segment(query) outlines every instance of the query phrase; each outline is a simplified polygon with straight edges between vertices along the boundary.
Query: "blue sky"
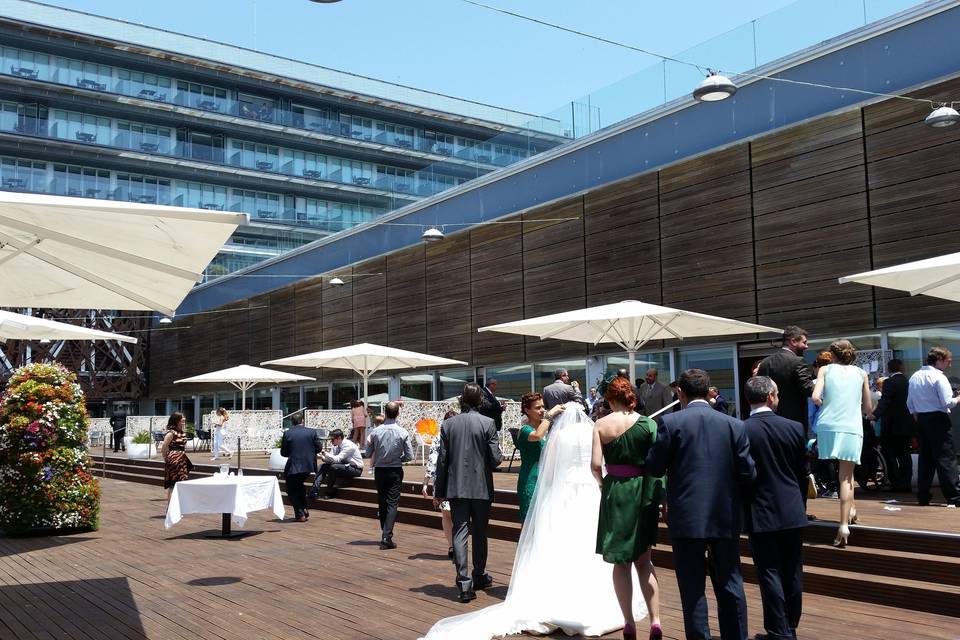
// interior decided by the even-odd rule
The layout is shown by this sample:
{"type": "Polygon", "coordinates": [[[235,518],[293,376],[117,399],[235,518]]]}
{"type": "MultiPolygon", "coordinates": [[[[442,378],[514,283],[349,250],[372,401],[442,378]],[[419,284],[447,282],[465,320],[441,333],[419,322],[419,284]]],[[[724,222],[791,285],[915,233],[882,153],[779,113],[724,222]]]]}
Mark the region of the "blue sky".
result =
{"type": "MultiPolygon", "coordinates": [[[[336,4],[316,4],[307,0],[166,0],[162,2],[131,2],[127,0],[44,0],[53,4],[243,46],[428,90],[537,114],[548,113],[575,99],[658,62],[653,58],[495,13],[457,0],[344,0],[336,4]]],[[[791,3],[785,0],[689,0],[681,2],[638,0],[484,0],[490,4],[662,53],[678,53],[791,3]]],[[[832,8],[849,3],[851,11],[862,12],[860,0],[805,0],[803,4],[832,8]]],[[[732,41],[743,32],[726,36],[732,41]]],[[[769,22],[789,24],[781,18],[769,22]]]]}

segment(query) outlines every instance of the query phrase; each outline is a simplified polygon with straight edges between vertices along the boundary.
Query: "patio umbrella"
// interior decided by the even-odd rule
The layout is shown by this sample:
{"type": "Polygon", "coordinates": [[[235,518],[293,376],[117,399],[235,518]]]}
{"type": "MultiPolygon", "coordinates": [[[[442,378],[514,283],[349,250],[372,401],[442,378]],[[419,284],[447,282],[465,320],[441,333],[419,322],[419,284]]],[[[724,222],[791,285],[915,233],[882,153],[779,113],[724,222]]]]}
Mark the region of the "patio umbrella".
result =
{"type": "Polygon", "coordinates": [[[87,328],[77,325],[53,321],[47,319],[0,310],[0,340],[115,340],[137,344],[137,339],[131,336],[106,332],[87,328]]]}
{"type": "Polygon", "coordinates": [[[242,365],[174,381],[175,384],[186,383],[228,383],[240,390],[242,394],[242,409],[245,410],[246,391],[258,383],[279,383],[301,381],[311,381],[315,379],[310,377],[246,365],[242,365]]]}
{"type": "Polygon", "coordinates": [[[417,368],[431,366],[466,365],[465,362],[409,351],[365,343],[263,362],[261,364],[266,365],[319,368],[324,367],[354,370],[363,380],[363,397],[366,402],[368,394],[368,380],[373,373],[381,370],[417,368]]]}
{"type": "Polygon", "coordinates": [[[783,333],[780,329],[714,316],[635,301],[629,300],[616,303],[478,328],[480,332],[491,331],[538,337],[542,339],[551,338],[596,344],[615,343],[628,352],[630,381],[636,380],[636,368],[635,354],[643,345],[652,340],[731,335],[770,332],[783,333]]]}
{"type": "Polygon", "coordinates": [[[839,278],[840,284],[854,282],[879,287],[907,291],[911,296],[923,294],[952,301],[960,301],[960,252],[947,255],[921,260],[839,278]]]}
{"type": "Polygon", "coordinates": [[[84,198],[53,196],[3,191],[0,197],[0,306],[12,307],[152,310],[171,315],[198,280],[201,273],[239,224],[246,224],[247,215],[166,206],[84,198]]]}

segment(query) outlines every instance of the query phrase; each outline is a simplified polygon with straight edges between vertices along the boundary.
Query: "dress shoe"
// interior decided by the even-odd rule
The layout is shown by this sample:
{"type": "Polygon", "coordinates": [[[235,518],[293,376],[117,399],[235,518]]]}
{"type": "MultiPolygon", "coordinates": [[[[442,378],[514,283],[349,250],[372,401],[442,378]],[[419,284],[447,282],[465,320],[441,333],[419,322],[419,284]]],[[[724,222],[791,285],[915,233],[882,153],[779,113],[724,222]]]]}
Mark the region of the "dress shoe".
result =
{"type": "Polygon", "coordinates": [[[303,515],[306,520],[309,520],[310,515],[308,510],[304,509],[303,515]]]}
{"type": "Polygon", "coordinates": [[[379,546],[381,550],[393,549],[397,548],[397,544],[391,540],[385,539],[381,541],[379,546]]]}
{"type": "Polygon", "coordinates": [[[306,517],[302,516],[297,516],[295,519],[296,522],[301,522],[299,523],[306,522],[306,517]]]}
{"type": "Polygon", "coordinates": [[[843,548],[847,546],[849,534],[850,533],[848,525],[841,525],[838,529],[836,537],[833,543],[833,546],[839,548],[843,548]]]}
{"type": "Polygon", "coordinates": [[[475,591],[471,589],[472,590],[461,591],[458,596],[459,601],[462,603],[467,603],[477,598],[475,591]]]}
{"type": "Polygon", "coordinates": [[[492,577],[488,574],[484,574],[481,576],[477,576],[473,578],[473,588],[477,590],[484,590],[492,586],[493,582],[492,577]]]}
{"type": "Polygon", "coordinates": [[[650,626],[649,636],[649,640],[662,640],[663,636],[662,628],[660,624],[654,624],[650,626]]]}
{"type": "Polygon", "coordinates": [[[448,548],[448,558],[452,560],[454,559],[454,549],[452,546],[448,548]]]}

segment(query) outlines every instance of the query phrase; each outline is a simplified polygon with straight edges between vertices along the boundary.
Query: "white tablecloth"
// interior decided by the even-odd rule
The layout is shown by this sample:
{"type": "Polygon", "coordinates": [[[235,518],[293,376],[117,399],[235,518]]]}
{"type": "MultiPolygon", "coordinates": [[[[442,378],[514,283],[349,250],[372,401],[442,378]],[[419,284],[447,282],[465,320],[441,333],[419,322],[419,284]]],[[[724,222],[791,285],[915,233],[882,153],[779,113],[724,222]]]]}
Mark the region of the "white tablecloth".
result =
{"type": "Polygon", "coordinates": [[[284,508],[281,491],[276,476],[260,476],[226,477],[219,474],[209,477],[193,480],[176,482],[172,493],[165,520],[165,527],[169,528],[181,520],[183,515],[191,513],[230,513],[232,522],[242,528],[245,524],[249,512],[268,508],[272,508],[277,518],[284,518],[284,508]]]}

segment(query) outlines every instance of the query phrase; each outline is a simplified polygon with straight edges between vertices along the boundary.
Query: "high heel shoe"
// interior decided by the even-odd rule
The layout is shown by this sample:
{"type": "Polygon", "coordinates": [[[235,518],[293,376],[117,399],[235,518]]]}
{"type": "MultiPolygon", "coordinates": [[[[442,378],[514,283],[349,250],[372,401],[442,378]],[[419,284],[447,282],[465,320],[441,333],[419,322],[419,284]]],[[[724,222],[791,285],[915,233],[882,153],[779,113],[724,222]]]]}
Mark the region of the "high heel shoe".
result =
{"type": "Polygon", "coordinates": [[[662,629],[660,624],[653,624],[650,628],[649,640],[662,640],[663,636],[662,629]]]}
{"type": "Polygon", "coordinates": [[[839,548],[843,548],[847,546],[849,534],[849,527],[846,525],[841,525],[838,530],[835,540],[833,542],[833,546],[839,548]]]}
{"type": "Polygon", "coordinates": [[[856,508],[851,508],[849,519],[849,523],[852,524],[858,524],[859,520],[856,508]]]}
{"type": "Polygon", "coordinates": [[[636,640],[636,627],[632,624],[626,624],[623,628],[623,640],[636,640]]]}

